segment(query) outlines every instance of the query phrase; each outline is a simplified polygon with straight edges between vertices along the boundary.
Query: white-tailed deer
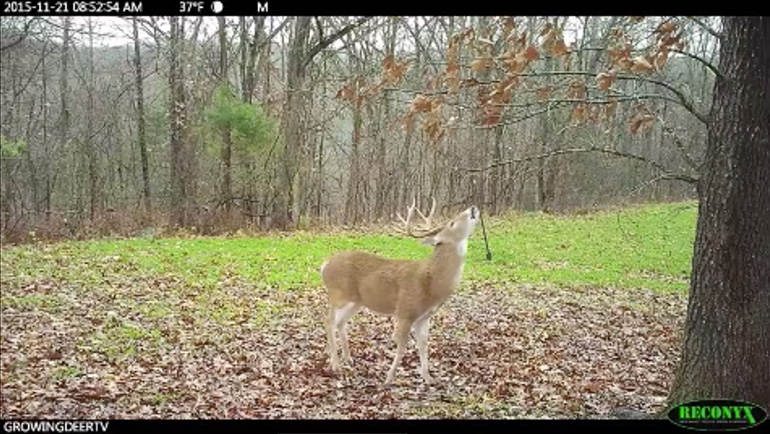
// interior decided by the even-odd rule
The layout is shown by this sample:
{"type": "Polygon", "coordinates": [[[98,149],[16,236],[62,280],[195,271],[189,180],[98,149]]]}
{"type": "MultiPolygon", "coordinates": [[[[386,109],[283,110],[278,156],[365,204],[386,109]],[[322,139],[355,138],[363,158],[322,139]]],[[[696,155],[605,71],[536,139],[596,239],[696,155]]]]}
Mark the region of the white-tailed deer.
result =
{"type": "Polygon", "coordinates": [[[434,199],[431,211],[427,217],[412,204],[405,219],[397,213],[405,228],[401,232],[409,236],[423,239],[422,244],[434,246],[432,258],[421,260],[391,259],[363,251],[346,251],[335,254],[321,265],[321,276],[328,293],[330,307],[326,321],[327,347],[333,371],[339,371],[340,363],[334,331],[340,334],[343,364],[351,361],[346,330],[347,322],[364,307],[376,313],[395,317],[396,322],[393,337],[397,346],[396,353],[384,384],[391,383],[404,354],[410,331],[414,332],[420,359],[420,373],[425,382],[431,383],[432,379],[428,371],[428,339],[430,318],[460,285],[468,239],[472,233],[479,218],[479,209],[473,205],[442,226],[432,227],[431,221],[436,205],[434,199]],[[425,222],[424,228],[414,229],[412,223],[415,210],[425,222]]]}

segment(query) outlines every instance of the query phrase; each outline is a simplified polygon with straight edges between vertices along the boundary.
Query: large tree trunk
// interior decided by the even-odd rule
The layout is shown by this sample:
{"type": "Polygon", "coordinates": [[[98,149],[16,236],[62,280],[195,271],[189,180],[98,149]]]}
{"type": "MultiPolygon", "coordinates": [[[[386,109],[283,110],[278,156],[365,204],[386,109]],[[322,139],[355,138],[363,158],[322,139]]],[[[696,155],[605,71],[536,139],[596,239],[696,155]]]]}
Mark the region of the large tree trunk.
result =
{"type": "Polygon", "coordinates": [[[770,50],[770,17],[729,17],[724,19],[724,36],[720,52],[720,68],[725,78],[717,78],[708,133],[707,151],[703,174],[699,187],[700,205],[693,261],[693,269],[682,356],[670,396],[671,405],[694,399],[723,398],[745,400],[770,409],[770,188],[770,50]]]}
{"type": "Polygon", "coordinates": [[[141,43],[138,36],[138,27],[136,17],[132,19],[133,28],[134,50],[135,84],[136,88],[137,125],[138,143],[140,152],[143,186],[143,194],[145,210],[148,218],[151,216],[152,210],[150,184],[148,156],[146,141],[146,131],[144,107],[144,99],[142,69],[141,58],[141,43]]]}
{"type": "Polygon", "coordinates": [[[188,216],[188,203],[187,188],[188,184],[187,167],[185,163],[184,132],[186,122],[185,115],[184,81],[181,54],[181,44],[183,33],[179,17],[171,16],[170,21],[169,73],[169,84],[171,92],[169,126],[170,131],[171,189],[171,199],[170,222],[172,226],[183,226],[187,224],[188,216]]]}

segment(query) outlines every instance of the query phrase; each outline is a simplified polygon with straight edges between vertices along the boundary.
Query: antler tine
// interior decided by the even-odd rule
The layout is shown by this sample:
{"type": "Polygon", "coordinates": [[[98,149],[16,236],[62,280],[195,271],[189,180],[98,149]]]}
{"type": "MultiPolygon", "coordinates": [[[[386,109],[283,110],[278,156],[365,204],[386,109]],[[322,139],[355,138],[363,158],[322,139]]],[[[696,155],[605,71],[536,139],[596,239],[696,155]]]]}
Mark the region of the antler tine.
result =
{"type": "Polygon", "coordinates": [[[435,212],[436,205],[436,201],[435,198],[432,198],[432,205],[431,210],[428,216],[427,217],[423,215],[423,213],[418,210],[417,211],[420,215],[422,219],[426,222],[426,227],[431,228],[431,221],[433,216],[435,212]]]}
{"type": "Polygon", "coordinates": [[[393,227],[397,232],[408,235],[412,235],[410,226],[413,215],[416,208],[416,198],[413,198],[413,202],[411,206],[408,207],[408,212],[405,220],[397,210],[396,215],[401,221],[405,225],[405,230],[398,227],[393,227]]]}
{"type": "Polygon", "coordinates": [[[437,233],[443,228],[439,227],[432,227],[431,220],[436,208],[436,202],[434,197],[431,211],[427,217],[416,207],[416,198],[413,198],[412,205],[408,207],[408,212],[406,220],[397,211],[396,214],[401,221],[405,225],[405,230],[398,230],[398,232],[414,237],[421,238],[437,233]],[[423,228],[418,229],[419,233],[415,233],[412,224],[412,218],[415,211],[417,212],[426,223],[423,228]]]}

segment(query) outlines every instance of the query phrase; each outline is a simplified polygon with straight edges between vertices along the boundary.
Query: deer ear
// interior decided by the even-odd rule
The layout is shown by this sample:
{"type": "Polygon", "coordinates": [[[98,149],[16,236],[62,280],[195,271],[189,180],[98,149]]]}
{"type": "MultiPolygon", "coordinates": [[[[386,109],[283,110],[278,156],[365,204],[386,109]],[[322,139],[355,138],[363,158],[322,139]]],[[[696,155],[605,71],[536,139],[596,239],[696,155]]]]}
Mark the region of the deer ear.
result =
{"type": "Polygon", "coordinates": [[[422,245],[433,246],[435,246],[438,242],[438,241],[435,236],[428,236],[430,237],[423,238],[421,242],[422,245]]]}

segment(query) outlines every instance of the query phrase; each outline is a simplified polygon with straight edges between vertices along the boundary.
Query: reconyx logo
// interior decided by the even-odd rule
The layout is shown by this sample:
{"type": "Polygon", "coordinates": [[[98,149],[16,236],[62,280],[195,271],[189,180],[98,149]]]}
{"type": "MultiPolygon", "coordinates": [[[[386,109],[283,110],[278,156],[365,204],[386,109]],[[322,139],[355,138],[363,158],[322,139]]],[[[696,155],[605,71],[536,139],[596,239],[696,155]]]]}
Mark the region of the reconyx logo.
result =
{"type": "Polygon", "coordinates": [[[765,421],[767,417],[767,411],[757,405],[741,401],[723,400],[705,400],[686,403],[675,406],[668,413],[668,419],[673,423],[682,427],[696,430],[711,431],[732,431],[755,427],[765,421]]]}

